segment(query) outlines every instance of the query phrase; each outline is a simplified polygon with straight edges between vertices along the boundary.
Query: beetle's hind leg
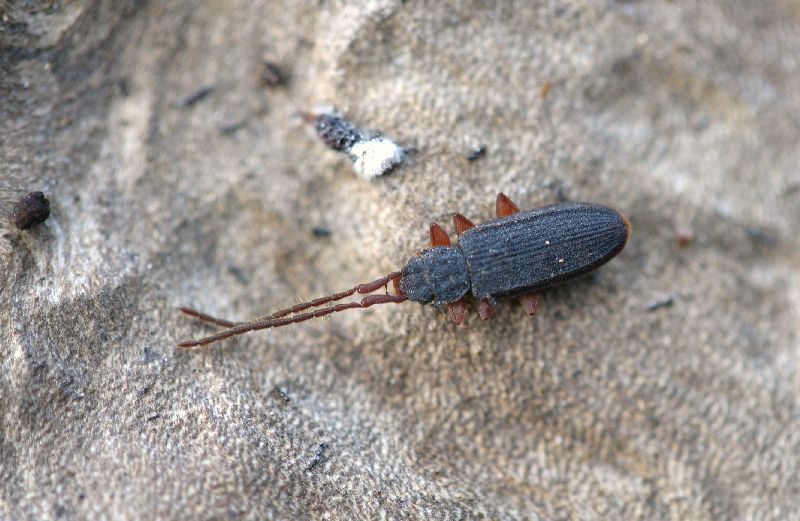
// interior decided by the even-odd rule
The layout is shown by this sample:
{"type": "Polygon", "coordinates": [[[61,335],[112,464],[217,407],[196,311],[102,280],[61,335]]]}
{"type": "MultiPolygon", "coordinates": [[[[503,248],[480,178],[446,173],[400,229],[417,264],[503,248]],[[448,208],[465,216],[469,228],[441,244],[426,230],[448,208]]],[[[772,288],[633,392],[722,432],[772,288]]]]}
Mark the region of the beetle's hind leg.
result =
{"type": "Polygon", "coordinates": [[[466,301],[463,297],[458,300],[447,304],[449,316],[452,321],[457,325],[461,325],[466,318],[467,312],[467,308],[466,301]]]}
{"type": "Polygon", "coordinates": [[[490,319],[493,314],[495,307],[495,299],[489,296],[479,299],[477,304],[478,308],[478,312],[481,319],[485,321],[490,319]]]}

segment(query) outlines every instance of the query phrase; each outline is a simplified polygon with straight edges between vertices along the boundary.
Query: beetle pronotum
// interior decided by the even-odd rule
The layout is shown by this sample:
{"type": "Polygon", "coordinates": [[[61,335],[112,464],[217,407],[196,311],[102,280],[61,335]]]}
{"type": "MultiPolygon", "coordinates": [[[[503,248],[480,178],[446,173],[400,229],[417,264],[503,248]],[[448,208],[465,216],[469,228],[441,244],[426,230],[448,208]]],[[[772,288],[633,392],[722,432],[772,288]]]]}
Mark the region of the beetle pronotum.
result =
{"type": "Polygon", "coordinates": [[[180,308],[182,312],[227,329],[208,337],[180,342],[177,347],[186,348],[206,345],[234,336],[257,330],[279,327],[354,308],[366,308],[377,304],[400,303],[409,300],[422,304],[447,305],[451,321],[461,325],[467,314],[466,297],[470,294],[476,299],[479,316],[488,321],[494,310],[496,298],[517,296],[527,314],[534,315],[538,305],[538,291],[588,272],[607,262],[623,249],[629,236],[630,226],[623,214],[607,206],[588,203],[562,203],[522,212],[506,195],[499,193],[496,202],[496,219],[476,225],[461,214],[455,214],[452,220],[460,241],[454,246],[444,229],[435,222],[430,225],[431,248],[420,251],[407,262],[403,269],[345,291],[295,305],[249,322],[234,322],[217,318],[187,307],[180,308]],[[305,311],[357,294],[367,294],[388,286],[392,281],[396,294],[367,295],[357,302],[342,303],[311,311],[305,311]]]}

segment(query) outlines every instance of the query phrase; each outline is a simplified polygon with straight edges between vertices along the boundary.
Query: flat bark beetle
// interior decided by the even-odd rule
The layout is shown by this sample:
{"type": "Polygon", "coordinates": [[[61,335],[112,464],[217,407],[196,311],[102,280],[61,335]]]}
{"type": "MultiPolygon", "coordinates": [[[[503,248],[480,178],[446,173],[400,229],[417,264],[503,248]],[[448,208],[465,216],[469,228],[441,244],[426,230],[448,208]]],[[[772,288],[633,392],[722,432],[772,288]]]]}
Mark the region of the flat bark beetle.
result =
{"type": "Polygon", "coordinates": [[[466,299],[470,294],[477,302],[479,316],[484,320],[491,318],[497,297],[518,297],[527,315],[534,315],[538,305],[538,291],[556,285],[597,268],[615,256],[624,248],[630,233],[629,221],[612,207],[589,203],[562,203],[522,212],[505,194],[499,193],[496,202],[496,219],[476,225],[461,214],[454,214],[453,222],[460,241],[454,246],[444,229],[434,222],[430,226],[431,248],[423,250],[410,259],[401,271],[390,273],[372,282],[360,284],[348,290],[299,304],[248,322],[234,322],[214,317],[191,308],[181,307],[181,311],[198,319],[225,327],[223,331],[204,338],[180,342],[177,347],[186,348],[206,345],[246,332],[283,326],[354,308],[365,308],[378,304],[412,301],[422,304],[446,305],[452,321],[461,325],[467,314],[466,299]],[[367,295],[357,302],[340,303],[312,311],[306,310],[358,294],[371,293],[387,286],[391,281],[396,294],[367,295]]]}

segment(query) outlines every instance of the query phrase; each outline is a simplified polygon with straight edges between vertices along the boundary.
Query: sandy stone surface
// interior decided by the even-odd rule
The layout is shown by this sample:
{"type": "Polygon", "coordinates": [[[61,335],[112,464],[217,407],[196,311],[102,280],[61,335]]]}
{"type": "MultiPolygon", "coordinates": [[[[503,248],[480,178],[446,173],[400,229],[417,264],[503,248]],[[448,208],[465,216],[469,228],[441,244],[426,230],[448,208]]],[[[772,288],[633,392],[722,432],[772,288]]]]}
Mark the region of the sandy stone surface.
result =
{"type": "Polygon", "coordinates": [[[0,519],[366,518],[417,519],[800,519],[800,10],[797,1],[538,1],[532,2],[426,1],[109,1],[0,2],[0,519]],[[226,317],[245,318],[367,281],[398,268],[427,241],[427,225],[460,211],[477,222],[490,217],[498,190],[526,209],[564,199],[611,203],[629,216],[634,232],[625,252],[594,275],[544,293],[538,315],[529,320],[516,302],[503,302],[486,324],[472,311],[464,327],[450,324],[445,310],[411,304],[385,306],[231,340],[205,350],[177,352],[175,342],[214,331],[177,313],[176,306],[191,305],[226,317]],[[356,176],[347,158],[326,149],[293,114],[330,104],[364,127],[381,131],[416,150],[398,171],[369,182],[356,176]],[[47,193],[52,215],[43,225],[21,232],[9,220],[18,197],[37,189],[47,193]],[[287,84],[263,87],[257,71],[265,58],[281,66],[287,84]],[[487,154],[470,163],[464,157],[483,143],[487,154]],[[695,241],[679,249],[676,234],[692,233],[695,241]]]}

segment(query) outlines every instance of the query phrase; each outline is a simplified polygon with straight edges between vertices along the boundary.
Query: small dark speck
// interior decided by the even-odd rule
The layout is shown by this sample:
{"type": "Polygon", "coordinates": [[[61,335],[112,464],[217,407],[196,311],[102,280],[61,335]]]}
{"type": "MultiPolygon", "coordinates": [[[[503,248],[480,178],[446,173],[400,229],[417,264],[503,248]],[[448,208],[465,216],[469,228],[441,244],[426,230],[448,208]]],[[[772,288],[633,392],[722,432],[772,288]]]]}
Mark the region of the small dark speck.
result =
{"type": "Polygon", "coordinates": [[[785,197],[789,197],[795,194],[800,193],[800,182],[796,182],[788,185],[783,191],[783,196],[785,197]]]}
{"type": "Polygon", "coordinates": [[[122,77],[117,80],[116,85],[118,89],[120,94],[124,97],[130,96],[130,90],[129,81],[126,77],[122,77]]]}
{"type": "Polygon", "coordinates": [[[275,399],[284,403],[288,403],[290,400],[290,398],[286,391],[285,391],[276,385],[272,389],[269,394],[275,399]]]}
{"type": "Polygon", "coordinates": [[[555,196],[557,201],[560,203],[568,201],[569,199],[566,188],[562,182],[557,185],[555,196]]]}
{"type": "Polygon", "coordinates": [[[155,414],[151,416],[150,416],[145,420],[147,421],[153,421],[159,418],[160,416],[160,414],[155,414]]]}
{"type": "Polygon", "coordinates": [[[259,68],[258,78],[261,85],[265,87],[277,87],[286,85],[288,82],[288,77],[281,67],[274,63],[269,61],[263,61],[259,68]]]}
{"type": "Polygon", "coordinates": [[[241,268],[232,264],[227,265],[227,270],[230,274],[236,278],[238,282],[244,284],[248,282],[248,278],[245,274],[241,268]]]}
{"type": "Polygon", "coordinates": [[[198,89],[192,93],[179,99],[176,103],[176,106],[183,108],[190,107],[209,96],[213,92],[214,88],[210,86],[205,86],[198,89]]]}
{"type": "Polygon", "coordinates": [[[314,457],[305,470],[311,471],[317,466],[324,461],[324,452],[327,447],[327,445],[323,442],[318,446],[314,457]]]}
{"type": "Polygon", "coordinates": [[[485,155],[487,150],[487,145],[481,144],[470,151],[466,158],[469,162],[475,161],[479,159],[485,155]]]}
{"type": "Polygon", "coordinates": [[[227,136],[232,135],[243,128],[247,125],[247,121],[244,120],[225,125],[220,127],[219,131],[221,135],[227,136]]]}
{"type": "Polygon", "coordinates": [[[766,230],[752,226],[745,226],[745,235],[753,242],[762,246],[775,246],[779,242],[777,238],[766,230]]]}
{"type": "Polygon", "coordinates": [[[43,192],[38,191],[34,192],[30,192],[18,201],[14,209],[12,219],[14,224],[18,229],[23,230],[28,229],[37,224],[44,222],[50,216],[50,208],[48,199],[44,196],[43,192]]]}
{"type": "Polygon", "coordinates": [[[157,354],[153,352],[151,348],[149,346],[145,346],[142,351],[142,362],[144,363],[148,363],[155,359],[157,356],[157,354]]]}
{"type": "Polygon", "coordinates": [[[332,231],[328,227],[316,226],[318,227],[313,227],[311,231],[314,237],[321,238],[329,237],[332,235],[332,231]]]}
{"type": "Polygon", "coordinates": [[[651,301],[645,305],[645,311],[651,312],[664,307],[671,307],[674,303],[675,299],[675,295],[667,295],[651,301]]]}

